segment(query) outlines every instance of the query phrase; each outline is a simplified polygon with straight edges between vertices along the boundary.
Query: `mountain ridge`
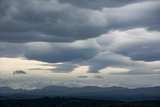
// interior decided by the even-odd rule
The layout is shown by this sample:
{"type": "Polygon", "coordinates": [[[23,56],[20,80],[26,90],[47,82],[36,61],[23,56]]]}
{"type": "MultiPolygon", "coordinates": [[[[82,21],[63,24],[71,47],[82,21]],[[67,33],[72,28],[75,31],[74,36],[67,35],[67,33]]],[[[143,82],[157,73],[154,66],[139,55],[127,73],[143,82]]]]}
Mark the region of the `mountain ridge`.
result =
{"type": "Polygon", "coordinates": [[[141,88],[129,89],[129,88],[113,86],[114,87],[101,87],[93,86],[79,87],[75,87],[57,86],[49,86],[39,89],[28,90],[22,89],[14,89],[7,87],[0,87],[0,96],[7,96],[9,95],[13,97],[16,96],[17,98],[17,96],[22,98],[23,97],[25,98],[27,95],[27,98],[31,96],[38,97],[46,97],[44,96],[51,97],[59,96],[62,97],[71,97],[90,98],[99,99],[118,100],[126,101],[147,100],[160,100],[160,86],[150,87],[141,88]]]}

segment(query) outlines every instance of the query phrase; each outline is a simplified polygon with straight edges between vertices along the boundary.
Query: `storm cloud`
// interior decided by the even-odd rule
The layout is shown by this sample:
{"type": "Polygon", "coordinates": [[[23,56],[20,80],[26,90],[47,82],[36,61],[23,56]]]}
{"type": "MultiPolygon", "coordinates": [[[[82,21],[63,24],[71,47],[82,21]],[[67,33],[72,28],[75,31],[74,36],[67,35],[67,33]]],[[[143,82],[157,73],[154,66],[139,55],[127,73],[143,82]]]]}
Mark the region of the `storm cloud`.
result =
{"type": "Polygon", "coordinates": [[[115,0],[86,0],[88,1],[84,0],[80,0],[82,1],[76,0],[66,0],[68,1],[64,0],[57,0],[63,3],[69,3],[78,7],[90,9],[93,9],[98,10],[103,8],[104,7],[119,7],[124,6],[128,4],[139,2],[143,2],[145,0],[131,0],[133,1],[127,0],[123,0],[119,1],[115,0]]]}
{"type": "MultiPolygon", "coordinates": [[[[127,1],[123,1],[122,4],[127,4],[120,7],[115,5],[114,7],[110,7],[106,5],[100,10],[95,10],[77,7],[71,3],[65,3],[54,0],[26,0],[28,1],[23,0],[19,0],[9,1],[1,0],[1,11],[3,11],[0,17],[0,42],[12,42],[16,43],[23,42],[34,42],[38,41],[49,42],[72,42],[78,40],[85,40],[85,39],[97,37],[113,29],[122,29],[120,30],[131,28],[139,27],[143,27],[147,28],[151,30],[159,30],[159,17],[160,3],[155,1],[139,2],[128,3],[127,1]]],[[[109,5],[113,3],[119,4],[115,1],[109,1],[105,3],[109,5]]],[[[83,6],[83,1],[75,1],[76,3],[81,2],[83,6]]]]}
{"type": "Polygon", "coordinates": [[[153,1],[135,0],[131,1],[125,0],[120,1],[112,0],[100,0],[102,1],[94,0],[67,0],[19,0],[0,0],[0,57],[22,57],[31,60],[41,61],[51,63],[56,68],[48,69],[49,71],[58,72],[71,72],[76,68],[82,66],[89,66],[88,73],[97,73],[107,67],[117,67],[129,69],[128,74],[156,74],[154,66],[149,65],[146,63],[160,60],[160,35],[159,31],[160,25],[160,1],[153,1]]]}
{"type": "Polygon", "coordinates": [[[53,63],[64,62],[71,61],[75,61],[79,60],[79,61],[92,58],[93,57],[97,54],[99,53],[99,51],[98,46],[94,45],[94,41],[82,41],[78,42],[79,41],[72,43],[58,43],[60,44],[52,43],[30,43],[26,44],[26,50],[25,57],[29,59],[39,60],[41,61],[53,63]],[[92,46],[86,46],[90,44],[92,44],[92,46]],[[83,45],[80,44],[82,43],[83,45]],[[89,43],[90,42],[92,43],[89,43]]]}

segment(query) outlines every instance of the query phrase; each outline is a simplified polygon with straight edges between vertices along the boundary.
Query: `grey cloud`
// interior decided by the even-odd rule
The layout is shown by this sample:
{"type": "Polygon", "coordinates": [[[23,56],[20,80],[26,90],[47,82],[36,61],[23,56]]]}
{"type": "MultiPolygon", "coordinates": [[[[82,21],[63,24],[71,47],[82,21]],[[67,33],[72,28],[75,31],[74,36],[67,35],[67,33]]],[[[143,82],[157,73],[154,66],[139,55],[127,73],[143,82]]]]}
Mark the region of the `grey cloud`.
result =
{"type": "Polygon", "coordinates": [[[78,78],[83,78],[81,79],[85,78],[84,79],[89,77],[84,75],[79,75],[81,76],[78,76],[78,78]]]}
{"type": "Polygon", "coordinates": [[[89,67],[89,71],[87,72],[93,73],[97,73],[101,70],[107,67],[124,68],[129,70],[128,72],[122,73],[110,73],[113,74],[159,74],[154,71],[155,69],[147,65],[146,62],[140,61],[135,61],[130,59],[129,57],[114,53],[108,52],[104,52],[102,53],[101,53],[96,56],[95,57],[84,62],[84,65],[88,65],[89,67]]]}
{"type": "Polygon", "coordinates": [[[140,64],[134,64],[134,66],[131,65],[127,68],[131,70],[127,72],[111,73],[110,75],[155,75],[156,73],[156,75],[160,74],[160,72],[155,71],[155,69],[151,67],[148,67],[147,65],[140,63],[142,64],[138,63],[140,64]]]}
{"type": "MultiPolygon", "coordinates": [[[[42,61],[52,63],[57,63],[62,62],[62,64],[49,64],[48,66],[54,66],[57,68],[49,69],[42,69],[45,70],[49,70],[55,72],[70,72],[75,68],[78,66],[75,64],[78,64],[83,61],[94,57],[94,56],[100,52],[100,50],[98,46],[96,46],[97,44],[89,40],[85,40],[87,41],[79,41],[71,43],[49,43],[42,43],[44,42],[34,43],[21,44],[9,43],[0,43],[2,44],[1,50],[4,49],[4,51],[0,52],[2,56],[0,57],[18,57],[23,56],[28,59],[42,61]]],[[[29,69],[32,70],[43,70],[41,69],[29,69]]],[[[41,65],[43,66],[47,66],[48,65],[41,65]]]]}
{"type": "MultiPolygon", "coordinates": [[[[111,34],[107,34],[98,38],[96,38],[97,43],[94,42],[89,40],[79,42],[69,43],[45,43],[41,42],[37,43],[32,43],[22,44],[26,46],[22,46],[25,54],[24,54],[26,58],[31,59],[54,63],[61,62],[63,63],[61,64],[53,64],[53,66],[57,68],[49,69],[45,69],[55,72],[70,72],[80,65],[88,65],[89,67],[89,72],[94,73],[100,72],[98,71],[109,66],[110,67],[115,67],[126,68],[130,70],[129,72],[125,73],[126,74],[152,74],[154,70],[146,65],[145,62],[139,63],[138,61],[134,61],[134,57],[130,56],[126,53],[133,53],[138,52],[142,54],[145,49],[147,54],[148,52],[159,48],[159,47],[160,46],[155,44],[159,44],[159,37],[157,32],[150,32],[144,29],[132,29],[134,30],[124,31],[120,31],[112,32],[111,34]],[[141,35],[142,40],[138,38],[134,35],[141,35]],[[29,54],[33,57],[29,58],[26,54],[29,54]],[[144,38],[147,34],[149,38],[144,38]],[[146,50],[147,47],[150,47],[150,49],[146,50]],[[37,55],[41,55],[38,58],[37,55]],[[58,53],[54,54],[56,53],[54,52],[60,52],[58,53]],[[77,52],[74,51],[77,50],[77,52]],[[158,47],[156,48],[153,47],[158,47]],[[67,58],[69,57],[70,59],[67,58]],[[49,58],[47,59],[44,58],[49,58]]],[[[9,47],[10,53],[15,52],[12,49],[13,43],[9,43],[7,47],[11,45],[10,49],[9,47]]],[[[48,66],[52,66],[52,63],[51,65],[48,66]]],[[[138,53],[137,56],[139,56],[138,53]]],[[[142,59],[145,60],[147,59],[142,59]]]]}
{"type": "Polygon", "coordinates": [[[111,32],[96,39],[99,44],[105,49],[112,52],[126,56],[130,57],[132,60],[147,61],[153,61],[160,60],[160,52],[159,48],[160,44],[159,42],[160,40],[160,36],[159,38],[160,33],[158,32],[149,31],[145,29],[141,28],[136,28],[138,29],[134,29],[123,31],[121,31],[111,32]]]}
{"type": "MultiPolygon", "coordinates": [[[[111,34],[107,34],[103,36],[96,38],[96,43],[95,40],[89,40],[77,42],[69,43],[47,43],[39,42],[23,44],[25,46],[22,46],[25,54],[24,54],[26,58],[31,59],[53,63],[62,62],[62,64],[53,64],[53,66],[57,68],[50,69],[46,69],[55,72],[70,72],[72,71],[77,67],[81,65],[88,65],[89,67],[89,72],[94,73],[100,72],[98,71],[109,66],[110,67],[115,67],[126,68],[130,70],[129,72],[125,73],[126,74],[150,74],[155,73],[153,68],[151,68],[145,64],[145,62],[140,63],[136,61],[132,55],[132,53],[138,52],[140,53],[136,55],[145,61],[148,60],[144,58],[142,53],[144,52],[148,53],[153,50],[156,49],[155,52],[156,53],[158,52],[159,40],[158,32],[151,32],[144,29],[131,29],[133,30],[121,31],[113,31],[111,34]],[[137,38],[138,35],[142,35],[141,36],[142,39],[137,38]],[[29,54],[30,56],[26,55],[29,54]]],[[[8,47],[13,45],[13,43],[10,43],[8,47]]],[[[147,53],[148,57],[146,58],[151,57],[147,53]]]]}
{"type": "Polygon", "coordinates": [[[99,75],[94,75],[93,78],[98,79],[104,79],[104,77],[99,75]]]}
{"type": "Polygon", "coordinates": [[[24,52],[22,44],[18,44],[10,43],[0,42],[0,57],[22,57],[24,52]]]}
{"type": "MultiPolygon", "coordinates": [[[[160,39],[159,35],[160,33],[156,32],[147,32],[149,33],[144,32],[144,35],[139,33],[141,36],[142,40],[139,40],[140,41],[142,42],[138,42],[136,41],[132,43],[125,46],[124,45],[120,46],[119,45],[120,49],[116,50],[115,52],[123,55],[131,57],[131,59],[135,60],[148,61],[156,61],[160,60],[160,47],[159,49],[160,44],[160,42],[159,44],[160,39]],[[148,35],[148,38],[144,36],[148,35]]],[[[136,39],[138,40],[138,38],[136,39]]],[[[138,34],[138,31],[137,32],[138,34]]]]}
{"type": "MultiPolygon", "coordinates": [[[[61,64],[54,64],[49,66],[52,66],[52,68],[36,68],[29,69],[27,70],[32,70],[35,71],[33,70],[46,71],[50,71],[54,73],[66,73],[71,72],[78,66],[73,64],[73,63],[66,62],[61,64]]],[[[46,73],[46,72],[45,71],[45,73],[46,73]]]]}
{"type": "MultiPolygon", "coordinates": [[[[99,53],[99,49],[96,47],[94,47],[94,43],[92,47],[85,46],[81,47],[77,47],[75,42],[75,44],[55,44],[47,43],[47,45],[38,43],[32,43],[31,45],[27,46],[26,52],[25,53],[25,57],[29,59],[32,59],[46,62],[55,63],[60,62],[75,61],[79,61],[89,59],[93,57],[97,54],[99,53]],[[34,48],[34,44],[36,45],[34,48]],[[40,45],[37,45],[38,44],[40,45]]],[[[77,45],[79,45],[78,43],[77,45]]]]}
{"type": "Polygon", "coordinates": [[[116,29],[123,30],[139,27],[149,28],[147,29],[151,30],[155,30],[159,31],[159,24],[157,23],[160,23],[159,20],[159,16],[160,10],[159,12],[160,7],[160,5],[159,7],[160,2],[148,1],[149,2],[135,3],[118,8],[104,8],[103,11],[106,15],[108,23],[108,27],[111,28],[116,29]],[[123,14],[124,13],[126,14],[123,14]]]}
{"type": "Polygon", "coordinates": [[[10,0],[0,0],[0,18],[3,14],[4,16],[7,10],[8,10],[8,6],[9,8],[11,3],[10,0]]]}
{"type": "Polygon", "coordinates": [[[142,2],[145,0],[120,0],[122,1],[114,0],[57,0],[63,3],[69,3],[75,6],[83,8],[92,9],[96,9],[94,10],[101,9],[104,7],[119,7],[129,4],[138,2],[142,2]]]}
{"type": "Polygon", "coordinates": [[[132,47],[127,47],[131,49],[127,50],[127,48],[125,52],[125,49],[123,52],[123,50],[116,52],[130,57],[134,60],[138,60],[147,61],[156,61],[160,60],[160,51],[159,46],[160,44],[158,43],[154,43],[156,44],[149,44],[149,46],[145,45],[140,47],[141,46],[137,47],[136,46],[132,47]]]}
{"type": "Polygon", "coordinates": [[[40,68],[32,68],[30,69],[27,70],[46,70],[48,69],[40,68]]]}
{"type": "MultiPolygon", "coordinates": [[[[28,1],[23,0],[19,1],[20,0],[15,0],[10,3],[8,10],[2,9],[2,10],[6,14],[2,16],[4,17],[0,17],[0,41],[9,42],[33,42],[37,41],[52,42],[72,42],[78,40],[83,40],[89,38],[93,38],[98,36],[107,32],[111,29],[120,29],[122,30],[130,28],[141,27],[145,27],[151,30],[159,30],[159,10],[160,6],[158,1],[150,1],[139,3],[130,3],[128,5],[121,7],[108,8],[104,8],[101,10],[95,10],[80,8],[71,5],[67,3],[60,3],[55,0],[50,1],[40,0],[42,1],[36,0],[26,0],[28,1]]],[[[127,4],[128,1],[123,1],[122,3],[127,4]]],[[[7,1],[2,0],[7,6],[7,1]]],[[[116,5],[120,3],[113,1],[111,1],[116,3],[116,5]]],[[[2,5],[1,8],[5,8],[2,5]]],[[[109,5],[110,0],[107,4],[109,5]]]]}
{"type": "Polygon", "coordinates": [[[96,39],[99,44],[103,47],[103,50],[107,50],[106,52],[102,52],[93,58],[88,60],[88,61],[86,64],[88,63],[89,67],[89,72],[97,72],[102,69],[103,69],[108,66],[115,67],[126,68],[130,70],[129,72],[123,73],[117,73],[120,74],[157,74],[157,72],[154,72],[154,68],[148,66],[145,61],[152,61],[159,60],[159,40],[160,40],[159,36],[159,32],[151,32],[144,29],[132,29],[134,30],[122,31],[124,32],[120,31],[113,32],[109,34],[104,35],[96,39]]]}
{"type": "Polygon", "coordinates": [[[91,58],[98,53],[95,50],[91,49],[69,49],[65,48],[64,50],[62,49],[60,49],[54,50],[50,52],[43,54],[45,53],[40,54],[42,53],[33,53],[29,52],[25,53],[25,57],[28,59],[32,59],[46,62],[55,63],[60,62],[64,62],[78,60],[83,60],[91,58]]]}
{"type": "Polygon", "coordinates": [[[95,73],[99,72],[99,70],[106,68],[108,66],[116,67],[129,66],[130,64],[131,63],[129,58],[121,55],[109,52],[105,51],[107,52],[103,52],[94,57],[95,58],[89,59],[90,60],[83,62],[89,65],[89,71],[87,72],[95,73]]]}
{"type": "Polygon", "coordinates": [[[77,66],[76,64],[68,62],[66,62],[62,64],[56,64],[55,67],[57,68],[46,69],[53,72],[55,72],[62,73],[60,72],[65,73],[70,72],[74,70],[77,66]]]}
{"type": "Polygon", "coordinates": [[[15,0],[15,2],[10,5],[14,8],[11,10],[7,11],[6,16],[2,17],[0,23],[1,23],[0,30],[0,34],[3,36],[0,36],[0,40],[2,41],[9,42],[23,42],[36,41],[57,42],[69,42],[77,40],[84,39],[97,36],[105,32],[105,28],[102,27],[105,26],[106,21],[104,17],[102,16],[101,12],[88,10],[84,9],[79,9],[66,4],[61,4],[55,0],[51,1],[44,1],[34,0],[36,1],[28,0],[27,2],[23,0],[21,1],[15,0]],[[97,20],[101,20],[99,21],[97,23],[97,20]]]}
{"type": "Polygon", "coordinates": [[[17,70],[13,72],[13,75],[20,74],[27,74],[25,71],[21,70],[17,70]]]}
{"type": "Polygon", "coordinates": [[[8,81],[3,79],[0,79],[0,84],[3,85],[8,83],[8,81]]]}
{"type": "Polygon", "coordinates": [[[138,28],[140,29],[135,29],[124,31],[115,31],[107,34],[100,37],[96,38],[97,43],[103,48],[101,49],[105,51],[103,52],[101,52],[93,58],[86,61],[86,66],[88,63],[89,67],[89,72],[97,72],[102,69],[106,68],[107,66],[114,67],[126,68],[130,70],[129,72],[123,73],[119,73],[122,74],[158,74],[156,73],[154,68],[148,66],[145,61],[153,61],[160,60],[159,51],[159,45],[160,47],[159,40],[160,42],[159,32],[155,32],[147,31],[146,29],[142,29],[138,28]]]}
{"type": "MultiPolygon", "coordinates": [[[[144,32],[136,34],[136,33],[131,36],[122,35],[126,30],[131,29],[138,27],[143,27],[147,29],[146,31],[151,33],[151,30],[155,30],[159,31],[159,12],[160,8],[159,1],[154,1],[140,2],[132,3],[127,1],[123,1],[122,4],[117,4],[117,1],[112,7],[103,7],[102,4],[98,4],[104,8],[103,9],[97,10],[82,8],[84,6],[79,6],[74,4],[74,6],[68,3],[61,3],[55,0],[50,1],[40,0],[26,0],[16,0],[12,2],[1,0],[1,1],[4,6],[0,5],[0,11],[4,11],[0,17],[0,39],[1,43],[0,48],[1,49],[0,54],[1,57],[16,57],[23,56],[28,59],[42,61],[51,63],[55,63],[62,62],[62,64],[57,64],[55,68],[49,70],[56,72],[69,72],[73,70],[80,65],[89,65],[89,72],[95,73],[104,68],[108,66],[115,67],[119,67],[131,69],[130,74],[133,70],[136,74],[146,71],[145,67],[149,70],[153,71],[145,64],[141,64],[134,60],[151,61],[160,60],[159,40],[158,37],[152,36],[147,40],[143,34],[144,32]],[[95,46],[95,43],[85,44],[89,41],[84,42],[76,43],[72,41],[82,40],[85,41],[85,39],[90,38],[98,37],[102,34],[107,33],[113,29],[114,32],[122,31],[118,35],[114,35],[103,38],[102,37],[103,41],[96,41],[100,47],[95,46]],[[133,36],[138,35],[140,40],[143,39],[145,41],[134,40],[133,36]],[[122,44],[125,37],[127,38],[131,38],[131,40],[125,39],[126,43],[122,44]],[[116,38],[122,34],[121,38],[116,38]],[[152,40],[152,38],[156,38],[158,40],[152,40]],[[14,43],[5,43],[7,42],[16,42],[14,43]],[[30,42],[28,43],[19,43],[21,42],[30,42]],[[5,6],[11,7],[7,9],[5,6]],[[72,42],[70,43],[62,43],[64,42],[72,42]],[[53,43],[55,42],[62,42],[60,43],[53,43]],[[140,72],[135,71],[139,69],[140,72]],[[143,65],[143,69],[140,68],[143,65]],[[38,41],[43,41],[42,43],[38,41]]],[[[98,9],[99,7],[94,8],[98,9]]],[[[146,34],[148,37],[148,33],[146,34]]]]}
{"type": "Polygon", "coordinates": [[[88,40],[85,41],[79,41],[71,43],[52,43],[36,42],[24,44],[22,42],[21,44],[17,43],[6,43],[0,42],[0,57],[24,57],[28,59],[42,61],[52,63],[64,62],[73,61],[80,61],[92,58],[93,57],[100,52],[100,50],[96,43],[96,42],[88,40]]]}

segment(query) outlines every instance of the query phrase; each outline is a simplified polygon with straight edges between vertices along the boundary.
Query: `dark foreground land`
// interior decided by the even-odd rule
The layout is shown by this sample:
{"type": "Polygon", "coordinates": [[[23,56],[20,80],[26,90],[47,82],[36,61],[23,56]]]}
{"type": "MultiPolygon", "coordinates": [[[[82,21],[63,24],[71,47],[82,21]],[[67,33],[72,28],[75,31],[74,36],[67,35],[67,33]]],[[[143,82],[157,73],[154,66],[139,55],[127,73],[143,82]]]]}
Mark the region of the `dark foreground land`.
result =
{"type": "Polygon", "coordinates": [[[58,97],[52,98],[44,97],[46,98],[32,99],[1,99],[0,102],[0,107],[160,107],[160,101],[146,101],[134,102],[130,102],[114,101],[99,100],[93,99],[76,98],[62,98],[58,97]]]}

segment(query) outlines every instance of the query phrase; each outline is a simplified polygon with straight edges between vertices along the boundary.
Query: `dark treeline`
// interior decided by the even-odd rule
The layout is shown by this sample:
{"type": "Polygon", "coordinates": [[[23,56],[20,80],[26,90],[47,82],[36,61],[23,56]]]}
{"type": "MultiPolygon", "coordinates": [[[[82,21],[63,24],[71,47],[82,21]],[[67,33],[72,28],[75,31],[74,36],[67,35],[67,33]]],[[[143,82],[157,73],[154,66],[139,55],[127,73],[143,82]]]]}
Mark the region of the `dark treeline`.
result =
{"type": "Polygon", "coordinates": [[[58,97],[52,98],[44,97],[46,98],[34,99],[1,99],[0,102],[0,107],[160,107],[160,101],[148,101],[132,102],[115,101],[98,100],[92,99],[75,98],[64,98],[58,97]]]}

